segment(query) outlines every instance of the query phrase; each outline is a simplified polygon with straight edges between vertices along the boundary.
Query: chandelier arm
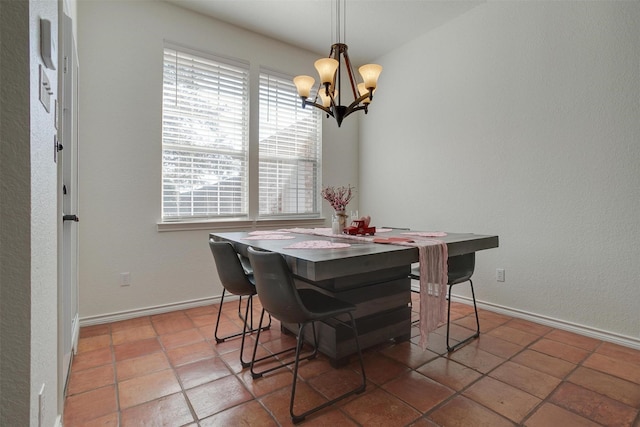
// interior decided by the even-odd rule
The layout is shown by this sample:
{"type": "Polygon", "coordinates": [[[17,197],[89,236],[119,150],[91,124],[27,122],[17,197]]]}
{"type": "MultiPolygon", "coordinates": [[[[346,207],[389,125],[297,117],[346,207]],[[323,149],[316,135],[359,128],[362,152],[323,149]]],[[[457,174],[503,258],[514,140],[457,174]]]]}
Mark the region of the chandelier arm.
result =
{"type": "Polygon", "coordinates": [[[323,110],[326,113],[333,117],[334,115],[332,111],[328,108],[320,104],[308,100],[304,100],[303,107],[307,105],[312,106],[319,109],[323,110]]]}
{"type": "Polygon", "coordinates": [[[346,45],[345,44],[343,51],[342,50],[344,59],[345,67],[347,71],[352,91],[354,99],[358,99],[357,84],[355,80],[353,68],[348,54],[346,45]]]}

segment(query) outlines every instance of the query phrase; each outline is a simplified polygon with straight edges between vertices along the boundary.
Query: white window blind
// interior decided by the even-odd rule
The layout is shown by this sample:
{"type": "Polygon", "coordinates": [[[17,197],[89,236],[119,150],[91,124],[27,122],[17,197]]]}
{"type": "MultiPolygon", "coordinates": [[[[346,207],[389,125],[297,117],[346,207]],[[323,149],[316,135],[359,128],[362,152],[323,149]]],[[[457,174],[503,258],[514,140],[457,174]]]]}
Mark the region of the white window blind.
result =
{"type": "Polygon", "coordinates": [[[163,165],[162,170],[162,216],[164,221],[231,216],[246,216],[248,211],[248,157],[249,115],[248,108],[249,68],[247,63],[220,58],[178,47],[165,45],[164,54],[162,142],[163,165]]]}
{"type": "Polygon", "coordinates": [[[303,109],[291,76],[287,76],[261,68],[260,81],[259,167],[259,216],[315,216],[319,215],[319,199],[321,144],[321,116],[318,109],[310,107],[303,109]]]}

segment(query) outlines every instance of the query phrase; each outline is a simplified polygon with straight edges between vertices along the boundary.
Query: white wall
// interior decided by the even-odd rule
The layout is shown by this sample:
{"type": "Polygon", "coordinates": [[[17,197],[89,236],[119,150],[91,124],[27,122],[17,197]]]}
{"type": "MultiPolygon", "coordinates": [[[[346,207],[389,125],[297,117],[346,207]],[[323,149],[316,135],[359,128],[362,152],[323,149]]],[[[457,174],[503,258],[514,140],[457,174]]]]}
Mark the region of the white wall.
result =
{"type": "MultiPolygon", "coordinates": [[[[158,232],[156,224],[160,219],[161,193],[161,140],[162,56],[164,39],[202,50],[251,61],[253,76],[261,65],[293,74],[310,73],[316,55],[265,38],[162,2],[131,2],[92,1],[78,3],[78,46],[80,66],[80,212],[80,318],[85,318],[217,296],[222,292],[207,241],[210,230],[171,232],[158,232]],[[119,287],[120,272],[131,272],[131,287],[119,287]]],[[[334,122],[326,122],[324,127],[323,182],[330,185],[358,184],[357,151],[357,121],[346,120],[339,133],[334,122]]]]}
{"type": "Polygon", "coordinates": [[[0,425],[38,426],[38,394],[43,384],[45,402],[42,425],[54,425],[57,414],[57,256],[56,165],[53,160],[54,123],[53,104],[57,90],[57,73],[51,70],[46,72],[54,92],[51,99],[51,113],[47,113],[38,100],[40,53],[40,17],[51,20],[53,38],[57,33],[57,1],[2,2],[0,9],[2,65],[0,107],[2,147],[0,177],[2,183],[1,234],[1,270],[2,282],[0,310],[1,353],[0,368],[0,425]]]}
{"type": "Polygon", "coordinates": [[[420,229],[500,235],[500,248],[478,253],[476,276],[478,299],[486,303],[629,338],[640,344],[640,244],[640,24],[640,2],[488,2],[418,39],[377,60],[385,66],[370,114],[361,120],[360,165],[361,211],[372,215],[378,224],[405,226],[420,229]],[[495,268],[506,268],[506,283],[496,283],[495,268]]]}

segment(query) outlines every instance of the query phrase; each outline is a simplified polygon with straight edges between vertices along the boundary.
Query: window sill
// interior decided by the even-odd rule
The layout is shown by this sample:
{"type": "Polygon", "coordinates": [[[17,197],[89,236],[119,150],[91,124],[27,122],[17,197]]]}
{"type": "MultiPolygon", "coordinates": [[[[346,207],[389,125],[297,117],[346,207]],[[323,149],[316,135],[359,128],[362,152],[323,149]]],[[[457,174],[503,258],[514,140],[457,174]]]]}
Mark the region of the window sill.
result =
{"type": "Polygon", "coordinates": [[[307,218],[299,219],[295,218],[283,219],[260,219],[256,220],[240,219],[208,220],[165,222],[161,222],[157,223],[157,232],[182,231],[194,231],[199,230],[222,231],[266,230],[271,229],[299,227],[326,227],[325,218],[307,218]]]}

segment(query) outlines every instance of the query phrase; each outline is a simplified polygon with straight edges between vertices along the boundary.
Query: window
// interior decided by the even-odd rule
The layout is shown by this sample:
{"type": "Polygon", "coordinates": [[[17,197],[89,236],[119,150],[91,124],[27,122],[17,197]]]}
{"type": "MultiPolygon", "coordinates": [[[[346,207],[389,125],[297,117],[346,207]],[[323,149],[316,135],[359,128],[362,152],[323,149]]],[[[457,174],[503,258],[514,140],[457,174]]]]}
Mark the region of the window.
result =
{"type": "Polygon", "coordinates": [[[291,76],[262,68],[251,98],[257,105],[254,129],[258,129],[258,135],[250,134],[249,102],[250,98],[250,68],[247,62],[223,58],[167,44],[164,50],[163,75],[162,150],[162,222],[179,222],[211,219],[266,218],[320,218],[321,112],[314,108],[303,109],[291,76]],[[259,156],[250,162],[250,154],[259,156]]]}
{"type": "Polygon", "coordinates": [[[319,216],[319,197],[321,142],[321,115],[319,110],[310,107],[303,109],[295,86],[291,77],[261,68],[259,97],[260,105],[259,140],[259,215],[263,217],[268,216],[319,216]]]}
{"type": "Polygon", "coordinates": [[[210,218],[230,216],[246,216],[248,212],[249,78],[249,67],[247,63],[220,58],[168,45],[164,47],[162,141],[162,217],[163,221],[210,218]]]}

